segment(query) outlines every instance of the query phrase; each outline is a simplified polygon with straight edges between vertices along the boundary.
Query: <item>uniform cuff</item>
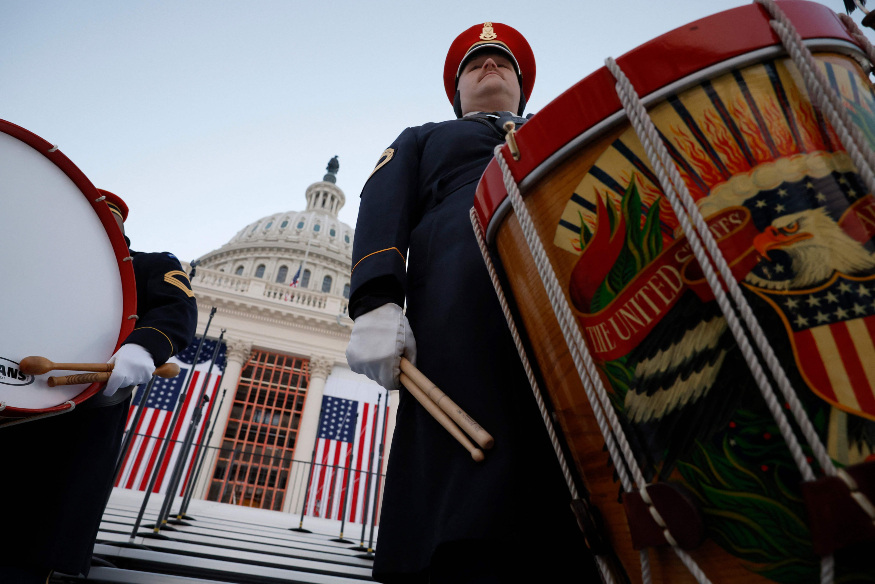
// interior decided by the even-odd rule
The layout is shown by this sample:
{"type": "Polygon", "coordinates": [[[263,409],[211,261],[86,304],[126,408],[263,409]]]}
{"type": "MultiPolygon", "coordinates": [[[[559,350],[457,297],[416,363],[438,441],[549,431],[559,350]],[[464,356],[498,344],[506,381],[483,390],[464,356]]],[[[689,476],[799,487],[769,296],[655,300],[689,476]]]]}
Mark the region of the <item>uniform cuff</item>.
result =
{"type": "Polygon", "coordinates": [[[394,276],[381,276],[368,281],[355,290],[350,300],[349,309],[350,317],[354,320],[364,314],[389,303],[395,303],[403,308],[405,296],[403,287],[394,276]]]}
{"type": "Polygon", "coordinates": [[[136,344],[145,348],[151,355],[155,365],[157,367],[163,364],[173,355],[175,350],[168,336],[156,328],[146,327],[134,329],[122,344],[136,344]]]}

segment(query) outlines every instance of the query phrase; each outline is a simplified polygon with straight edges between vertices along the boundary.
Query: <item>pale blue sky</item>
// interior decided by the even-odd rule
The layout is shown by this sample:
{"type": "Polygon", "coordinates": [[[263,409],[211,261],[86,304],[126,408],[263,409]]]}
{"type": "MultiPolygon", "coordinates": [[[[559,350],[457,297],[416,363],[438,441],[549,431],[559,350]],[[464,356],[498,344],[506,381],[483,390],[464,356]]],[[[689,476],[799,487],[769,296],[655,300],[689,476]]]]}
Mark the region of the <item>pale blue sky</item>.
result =
{"type": "MultiPolygon", "coordinates": [[[[0,3],[0,118],[15,122],[59,146],[97,186],[120,194],[132,208],[127,228],[135,250],[172,251],[187,261],[222,245],[246,224],[271,213],[304,208],[305,187],[321,178],[330,156],[340,155],[339,185],[348,197],[340,219],[354,226],[361,187],[381,153],[405,127],[454,117],[440,80],[446,51],[458,32],[487,20],[508,23],[526,35],[538,59],[537,82],[527,111],[534,112],[601,65],[606,56],[618,56],[656,36],[704,16],[747,3],[739,0],[630,0],[625,2],[537,1],[346,2],[210,1],[90,2],[7,0],[0,3]]],[[[822,3],[841,11],[842,0],[829,0],[822,3]]]]}

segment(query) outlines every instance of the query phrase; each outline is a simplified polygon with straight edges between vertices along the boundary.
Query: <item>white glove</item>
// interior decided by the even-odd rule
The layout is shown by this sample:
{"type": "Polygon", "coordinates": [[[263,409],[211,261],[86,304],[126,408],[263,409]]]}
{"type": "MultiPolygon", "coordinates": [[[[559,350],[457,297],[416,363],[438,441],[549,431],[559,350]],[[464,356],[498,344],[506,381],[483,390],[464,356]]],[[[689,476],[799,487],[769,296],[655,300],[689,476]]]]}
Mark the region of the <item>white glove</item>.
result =
{"type": "Polygon", "coordinates": [[[401,357],[405,356],[412,364],[416,363],[416,343],[407,319],[399,305],[392,303],[388,303],[380,307],[356,318],[346,353],[347,360],[352,371],[365,375],[388,390],[400,389],[400,367],[401,357]]]}
{"type": "Polygon", "coordinates": [[[133,343],[122,346],[110,359],[107,363],[114,363],[114,368],[103,392],[107,396],[112,396],[119,388],[142,384],[150,380],[156,367],[151,355],[144,347],[133,343]]]}

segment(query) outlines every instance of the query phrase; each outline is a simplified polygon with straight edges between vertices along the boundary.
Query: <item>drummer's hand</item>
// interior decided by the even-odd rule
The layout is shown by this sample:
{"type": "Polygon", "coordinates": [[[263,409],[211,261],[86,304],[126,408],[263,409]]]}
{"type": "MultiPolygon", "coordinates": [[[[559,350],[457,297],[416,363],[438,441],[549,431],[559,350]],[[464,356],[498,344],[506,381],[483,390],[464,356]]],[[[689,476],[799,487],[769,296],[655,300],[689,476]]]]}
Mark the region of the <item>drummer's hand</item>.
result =
{"type": "Polygon", "coordinates": [[[402,355],[415,365],[416,359],[416,343],[407,319],[399,305],[392,303],[388,303],[380,307],[357,317],[354,324],[346,354],[347,360],[352,371],[363,374],[389,390],[400,389],[400,364],[402,355]]]}
{"type": "Polygon", "coordinates": [[[103,392],[107,396],[111,396],[121,387],[127,387],[148,382],[152,376],[155,369],[155,365],[151,354],[141,346],[133,343],[122,346],[110,359],[107,363],[114,363],[114,368],[103,392]]]}

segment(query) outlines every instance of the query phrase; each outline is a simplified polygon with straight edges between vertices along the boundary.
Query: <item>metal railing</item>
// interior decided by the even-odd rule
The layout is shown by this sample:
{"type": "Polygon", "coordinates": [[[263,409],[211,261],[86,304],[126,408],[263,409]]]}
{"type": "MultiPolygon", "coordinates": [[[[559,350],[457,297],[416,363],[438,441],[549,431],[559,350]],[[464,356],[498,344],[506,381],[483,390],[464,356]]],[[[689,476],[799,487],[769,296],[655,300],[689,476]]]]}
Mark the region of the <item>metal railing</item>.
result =
{"type": "MultiPolygon", "coordinates": [[[[379,525],[385,474],[367,470],[367,460],[356,466],[297,460],[292,458],[291,453],[279,456],[264,452],[271,449],[248,444],[234,448],[218,447],[194,443],[174,500],[174,511],[188,489],[192,498],[250,507],[278,510],[288,507],[291,514],[299,515],[304,505],[304,516],[340,520],[361,524],[366,491],[370,491],[367,518],[379,525]],[[285,501],[293,501],[292,505],[285,505],[285,501]],[[369,479],[369,489],[364,488],[369,479]]],[[[132,453],[120,474],[118,488],[143,491],[148,472],[138,480],[130,480],[136,453],[132,453]]],[[[146,453],[160,449],[169,437],[158,437],[137,433],[134,437],[136,451],[146,453]]],[[[162,478],[158,488],[164,490],[169,479],[169,470],[162,478]]],[[[177,439],[171,441],[172,453],[184,441],[177,439]]]]}
{"type": "Polygon", "coordinates": [[[349,301],[341,295],[329,293],[298,287],[293,288],[286,284],[271,283],[261,278],[239,276],[207,268],[198,267],[192,282],[193,287],[202,287],[259,297],[288,306],[302,308],[333,315],[347,315],[349,301]]]}

